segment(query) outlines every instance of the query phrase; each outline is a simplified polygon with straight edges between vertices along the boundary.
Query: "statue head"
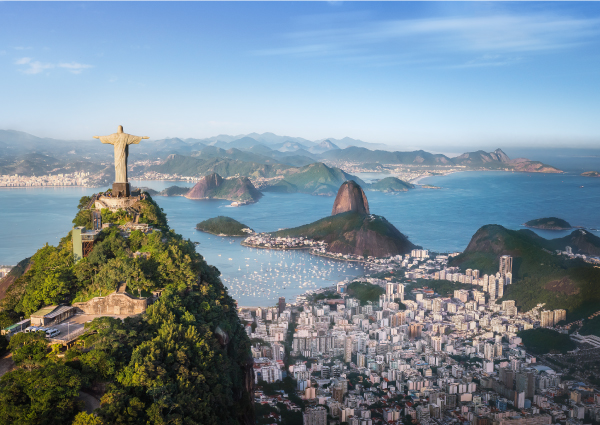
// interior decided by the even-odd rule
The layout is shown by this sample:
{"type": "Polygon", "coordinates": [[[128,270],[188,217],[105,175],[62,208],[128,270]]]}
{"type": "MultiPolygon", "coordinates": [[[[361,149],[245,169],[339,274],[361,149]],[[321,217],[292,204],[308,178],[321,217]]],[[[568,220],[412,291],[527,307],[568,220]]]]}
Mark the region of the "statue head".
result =
{"type": "Polygon", "coordinates": [[[123,127],[124,126],[120,125],[119,124],[117,133],[123,133],[123,127]]]}

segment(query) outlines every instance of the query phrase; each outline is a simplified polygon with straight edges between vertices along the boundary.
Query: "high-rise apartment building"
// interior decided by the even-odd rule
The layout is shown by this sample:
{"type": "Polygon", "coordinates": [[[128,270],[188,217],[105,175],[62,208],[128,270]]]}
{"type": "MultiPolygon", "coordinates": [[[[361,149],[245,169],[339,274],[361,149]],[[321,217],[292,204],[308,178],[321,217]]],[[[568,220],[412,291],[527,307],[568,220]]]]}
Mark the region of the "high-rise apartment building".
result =
{"type": "Polygon", "coordinates": [[[398,282],[396,292],[397,290],[397,298],[398,298],[402,301],[404,301],[404,295],[405,285],[401,283],[399,283],[398,282]]]}
{"type": "Polygon", "coordinates": [[[353,339],[350,335],[345,338],[344,357],[344,361],[347,363],[351,362],[352,351],[353,339]]]}
{"type": "Polygon", "coordinates": [[[540,313],[541,319],[541,327],[552,327],[554,324],[554,312],[550,310],[544,310],[540,313]]]}
{"type": "Polygon", "coordinates": [[[508,255],[504,255],[500,257],[500,262],[499,271],[502,277],[506,276],[507,273],[512,273],[512,269],[513,261],[512,257],[508,255]]]}
{"type": "Polygon", "coordinates": [[[394,283],[390,282],[389,281],[386,285],[386,296],[389,301],[393,301],[394,299],[394,283]]]}
{"type": "Polygon", "coordinates": [[[442,350],[442,338],[438,336],[436,336],[431,338],[431,345],[433,350],[438,352],[442,350]]]}
{"type": "Polygon", "coordinates": [[[280,314],[284,311],[286,306],[285,297],[280,297],[278,302],[278,306],[279,314],[280,314]]]}
{"type": "Polygon", "coordinates": [[[554,324],[555,324],[563,320],[566,320],[566,310],[562,309],[556,309],[558,310],[554,310],[554,324]]]}
{"type": "Polygon", "coordinates": [[[307,407],[303,413],[303,425],[327,425],[327,412],[324,406],[316,406],[314,407],[307,407]]]}

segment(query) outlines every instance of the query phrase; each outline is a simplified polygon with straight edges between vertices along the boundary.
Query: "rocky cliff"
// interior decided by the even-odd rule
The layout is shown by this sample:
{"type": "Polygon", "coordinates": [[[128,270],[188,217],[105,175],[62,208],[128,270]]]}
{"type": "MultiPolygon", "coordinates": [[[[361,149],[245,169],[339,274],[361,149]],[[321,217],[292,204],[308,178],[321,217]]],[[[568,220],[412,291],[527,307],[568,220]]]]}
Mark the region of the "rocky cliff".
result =
{"type": "Polygon", "coordinates": [[[189,199],[224,199],[239,202],[255,202],[262,197],[262,193],[256,189],[250,180],[246,177],[237,177],[224,179],[218,174],[214,173],[204,177],[191,189],[184,196],[189,199]]]}
{"type": "Polygon", "coordinates": [[[218,174],[214,173],[203,177],[197,184],[184,195],[186,198],[193,199],[200,199],[207,198],[212,191],[220,186],[223,182],[223,178],[218,174]]]}
{"type": "Polygon", "coordinates": [[[348,180],[341,185],[338,191],[332,210],[332,216],[338,214],[346,212],[356,212],[360,214],[370,214],[368,202],[365,194],[361,187],[357,183],[352,180],[348,180]]]}

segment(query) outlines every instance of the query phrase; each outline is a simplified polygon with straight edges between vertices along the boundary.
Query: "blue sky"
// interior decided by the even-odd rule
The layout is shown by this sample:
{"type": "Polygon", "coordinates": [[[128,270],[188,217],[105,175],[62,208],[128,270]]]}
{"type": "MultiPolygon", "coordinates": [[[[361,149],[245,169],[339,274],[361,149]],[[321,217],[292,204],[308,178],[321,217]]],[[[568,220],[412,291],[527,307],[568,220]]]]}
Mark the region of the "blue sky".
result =
{"type": "Polygon", "coordinates": [[[272,2],[92,3],[0,2],[0,128],[19,130],[46,137],[81,139],[114,131],[119,123],[129,132],[159,138],[170,136],[190,137],[267,132],[313,139],[350,137],[404,148],[468,146],[486,148],[514,146],[597,146],[600,139],[600,4],[595,2],[574,3],[400,2],[272,2]]]}

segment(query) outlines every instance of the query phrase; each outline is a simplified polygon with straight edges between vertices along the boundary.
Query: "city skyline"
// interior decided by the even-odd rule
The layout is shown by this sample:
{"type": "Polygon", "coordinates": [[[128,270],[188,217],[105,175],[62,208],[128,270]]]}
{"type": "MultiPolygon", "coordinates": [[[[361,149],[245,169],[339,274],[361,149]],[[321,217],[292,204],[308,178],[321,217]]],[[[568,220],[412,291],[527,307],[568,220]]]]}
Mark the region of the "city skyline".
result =
{"type": "Polygon", "coordinates": [[[7,101],[0,108],[0,127],[58,139],[84,139],[121,123],[133,132],[144,132],[156,139],[167,137],[205,137],[269,132],[312,140],[349,137],[402,149],[461,146],[486,147],[534,146],[593,147],[600,132],[597,98],[599,11],[596,3],[312,3],[1,3],[0,77],[7,101]]]}

